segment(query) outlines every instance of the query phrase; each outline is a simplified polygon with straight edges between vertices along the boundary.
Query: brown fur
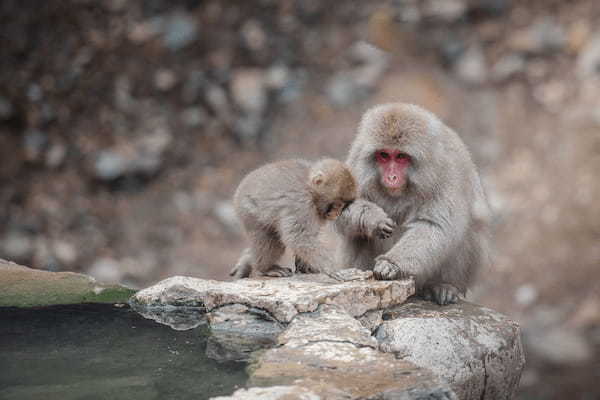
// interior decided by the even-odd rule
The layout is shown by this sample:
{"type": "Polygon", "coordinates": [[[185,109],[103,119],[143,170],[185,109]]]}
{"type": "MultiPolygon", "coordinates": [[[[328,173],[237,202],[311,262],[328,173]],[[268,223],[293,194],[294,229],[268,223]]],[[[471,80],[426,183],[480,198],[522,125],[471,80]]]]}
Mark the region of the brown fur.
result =
{"type": "Polygon", "coordinates": [[[480,268],[488,259],[488,206],[477,170],[467,149],[456,133],[444,124],[433,114],[415,105],[396,103],[377,106],[366,113],[361,121],[356,139],[352,145],[347,162],[358,182],[359,198],[336,220],[336,228],[343,238],[338,253],[342,266],[373,270],[377,279],[398,279],[414,276],[418,292],[443,304],[456,301],[458,293],[465,293],[480,268]],[[382,187],[374,153],[382,149],[395,149],[411,156],[411,163],[407,170],[407,186],[399,193],[390,193],[382,187]],[[388,224],[390,219],[398,226],[390,238],[377,239],[377,227],[388,224]]]}
{"type": "Polygon", "coordinates": [[[275,276],[288,276],[292,273],[291,269],[282,267],[277,264],[287,247],[295,253],[297,269],[303,272],[325,272],[333,269],[333,260],[318,241],[318,234],[323,223],[328,219],[336,219],[344,206],[356,198],[356,183],[352,175],[345,165],[337,160],[325,159],[312,164],[303,160],[290,160],[268,164],[248,174],[241,182],[234,196],[234,206],[250,241],[250,247],[244,250],[238,262],[230,274],[238,278],[248,277],[253,269],[262,275],[275,276]]]}

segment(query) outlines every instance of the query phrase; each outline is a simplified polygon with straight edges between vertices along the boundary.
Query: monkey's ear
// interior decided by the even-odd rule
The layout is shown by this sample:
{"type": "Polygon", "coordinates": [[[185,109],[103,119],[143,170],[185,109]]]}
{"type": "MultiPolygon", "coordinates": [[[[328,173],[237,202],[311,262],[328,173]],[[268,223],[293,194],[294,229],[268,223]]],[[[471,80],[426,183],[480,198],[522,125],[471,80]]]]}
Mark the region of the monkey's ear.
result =
{"type": "Polygon", "coordinates": [[[316,186],[320,186],[324,181],[324,175],[322,171],[317,171],[312,175],[311,180],[312,185],[316,186]]]}

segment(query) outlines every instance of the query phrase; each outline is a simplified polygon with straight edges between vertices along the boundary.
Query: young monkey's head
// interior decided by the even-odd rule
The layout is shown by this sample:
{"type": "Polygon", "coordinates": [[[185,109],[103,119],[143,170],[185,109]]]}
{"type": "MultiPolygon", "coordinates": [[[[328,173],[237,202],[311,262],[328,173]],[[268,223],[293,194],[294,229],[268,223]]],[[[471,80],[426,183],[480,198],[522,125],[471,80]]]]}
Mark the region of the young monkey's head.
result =
{"type": "Polygon", "coordinates": [[[309,186],[314,197],[318,212],[321,218],[329,220],[334,220],[340,215],[344,208],[354,201],[357,195],[357,185],[353,176],[347,167],[342,162],[332,159],[325,159],[314,163],[310,170],[309,177],[309,186]]]}

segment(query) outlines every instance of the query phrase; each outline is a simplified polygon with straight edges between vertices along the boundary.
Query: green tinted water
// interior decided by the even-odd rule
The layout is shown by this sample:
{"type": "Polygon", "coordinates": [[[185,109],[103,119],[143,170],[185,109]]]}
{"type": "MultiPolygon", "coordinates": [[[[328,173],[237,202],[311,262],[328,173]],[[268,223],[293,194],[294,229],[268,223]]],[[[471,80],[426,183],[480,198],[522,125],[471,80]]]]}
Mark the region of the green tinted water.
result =
{"type": "Polygon", "coordinates": [[[207,332],[206,326],[184,331],[178,331],[144,318],[127,308],[120,308],[110,305],[81,305],[28,309],[0,308],[0,400],[53,399],[69,400],[80,399],[206,399],[213,396],[229,394],[246,382],[245,365],[240,363],[219,363],[205,356],[207,332]]]}

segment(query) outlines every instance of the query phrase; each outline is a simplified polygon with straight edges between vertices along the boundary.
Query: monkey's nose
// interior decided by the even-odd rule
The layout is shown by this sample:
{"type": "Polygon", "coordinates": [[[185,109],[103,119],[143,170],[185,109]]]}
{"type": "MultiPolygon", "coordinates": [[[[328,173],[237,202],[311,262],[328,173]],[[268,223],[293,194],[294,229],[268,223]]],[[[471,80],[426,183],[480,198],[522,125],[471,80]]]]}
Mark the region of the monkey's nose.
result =
{"type": "Polygon", "coordinates": [[[390,178],[390,180],[394,182],[398,180],[398,177],[395,175],[391,175],[390,178]]]}

